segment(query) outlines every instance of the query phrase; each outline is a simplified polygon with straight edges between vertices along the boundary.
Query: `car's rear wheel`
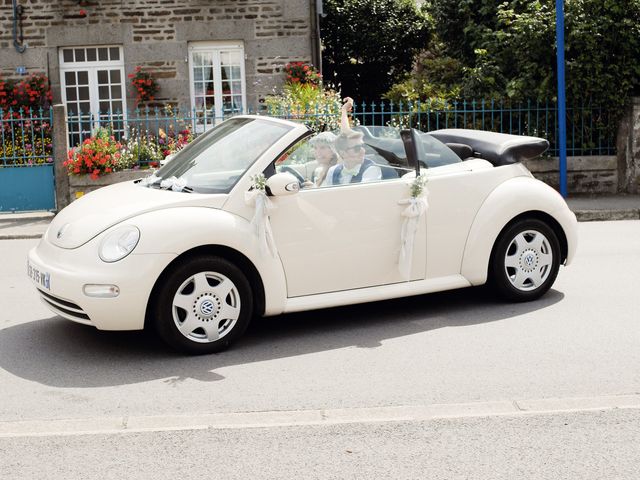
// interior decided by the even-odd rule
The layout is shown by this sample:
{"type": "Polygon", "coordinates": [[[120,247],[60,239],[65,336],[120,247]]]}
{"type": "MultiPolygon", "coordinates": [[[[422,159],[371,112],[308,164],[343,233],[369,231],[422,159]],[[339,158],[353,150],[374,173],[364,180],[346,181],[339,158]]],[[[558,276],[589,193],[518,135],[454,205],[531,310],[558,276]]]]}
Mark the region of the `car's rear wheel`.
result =
{"type": "Polygon", "coordinates": [[[516,222],[505,230],[498,239],[493,250],[490,267],[490,279],[500,295],[507,299],[514,301],[526,301],[535,300],[547,292],[556,279],[560,263],[560,246],[556,233],[544,222],[537,219],[524,219],[516,222]]]}
{"type": "Polygon", "coordinates": [[[159,288],[154,299],[153,320],[155,328],[161,338],[175,349],[192,354],[214,353],[224,349],[244,333],[251,319],[253,308],[253,298],[250,285],[246,277],[238,267],[225,259],[218,257],[201,256],[189,259],[172,270],[159,288]]]}

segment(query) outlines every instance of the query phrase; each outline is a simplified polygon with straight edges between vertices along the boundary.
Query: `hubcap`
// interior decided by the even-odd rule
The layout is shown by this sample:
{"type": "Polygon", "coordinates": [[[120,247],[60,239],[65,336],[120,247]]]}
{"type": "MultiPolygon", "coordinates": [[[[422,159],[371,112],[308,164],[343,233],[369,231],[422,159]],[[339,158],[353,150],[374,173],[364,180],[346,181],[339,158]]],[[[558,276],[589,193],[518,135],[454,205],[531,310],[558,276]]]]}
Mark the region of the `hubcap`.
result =
{"type": "Polygon", "coordinates": [[[173,320],[180,333],[190,340],[201,343],[210,343],[222,338],[232,330],[238,320],[240,312],[240,297],[237,287],[228,277],[216,272],[200,272],[186,279],[177,290],[174,296],[172,306],[173,320]]]}
{"type": "Polygon", "coordinates": [[[553,261],[553,252],[547,238],[540,232],[533,230],[528,230],[518,234],[510,243],[505,256],[505,272],[511,284],[517,289],[523,291],[531,291],[541,286],[547,279],[551,273],[553,261]]]}

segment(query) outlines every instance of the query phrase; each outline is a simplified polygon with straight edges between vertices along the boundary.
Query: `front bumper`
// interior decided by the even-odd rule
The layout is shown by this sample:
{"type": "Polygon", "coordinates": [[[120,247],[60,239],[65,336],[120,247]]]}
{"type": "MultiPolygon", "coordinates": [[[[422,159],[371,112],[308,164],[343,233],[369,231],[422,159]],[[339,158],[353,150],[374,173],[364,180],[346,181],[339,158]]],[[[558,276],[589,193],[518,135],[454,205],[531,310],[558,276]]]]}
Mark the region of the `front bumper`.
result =
{"type": "Polygon", "coordinates": [[[95,239],[76,249],[65,249],[57,247],[48,242],[45,237],[28,254],[27,272],[46,306],[59,315],[70,320],[87,325],[92,325],[101,330],[138,330],[144,327],[145,314],[151,291],[159,275],[176,256],[175,254],[146,254],[138,255],[134,252],[119,262],[111,263],[102,262],[98,256],[99,239],[95,239]],[[120,295],[110,298],[100,298],[87,296],[83,291],[83,287],[88,284],[99,284],[118,285],[120,295]]]}

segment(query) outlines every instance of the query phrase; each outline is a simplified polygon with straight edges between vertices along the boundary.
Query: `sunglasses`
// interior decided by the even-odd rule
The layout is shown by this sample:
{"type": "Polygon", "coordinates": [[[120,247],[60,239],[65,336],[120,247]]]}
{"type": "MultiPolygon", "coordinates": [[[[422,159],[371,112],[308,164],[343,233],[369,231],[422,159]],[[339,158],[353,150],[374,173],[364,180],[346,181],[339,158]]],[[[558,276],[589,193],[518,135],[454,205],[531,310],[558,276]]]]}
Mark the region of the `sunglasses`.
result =
{"type": "Polygon", "coordinates": [[[345,148],[341,151],[348,153],[356,153],[363,149],[365,145],[364,143],[359,143],[361,144],[354,145],[350,147],[345,148]]]}

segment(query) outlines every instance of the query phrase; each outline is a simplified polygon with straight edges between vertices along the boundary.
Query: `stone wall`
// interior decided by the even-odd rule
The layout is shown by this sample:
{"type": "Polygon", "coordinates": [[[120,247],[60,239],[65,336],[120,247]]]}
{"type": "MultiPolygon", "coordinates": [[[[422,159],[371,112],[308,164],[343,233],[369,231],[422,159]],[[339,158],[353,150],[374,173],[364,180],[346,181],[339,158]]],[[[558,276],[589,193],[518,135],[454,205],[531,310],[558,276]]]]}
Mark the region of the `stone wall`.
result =
{"type": "MultiPolygon", "coordinates": [[[[567,188],[569,195],[576,194],[640,194],[640,97],[635,97],[627,108],[619,125],[616,145],[617,155],[613,156],[600,156],[568,157],[567,162],[567,188]]],[[[558,158],[543,158],[524,162],[536,177],[559,190],[558,158]]]]}
{"type": "MultiPolygon", "coordinates": [[[[128,1],[116,0],[18,0],[24,10],[23,20],[24,42],[29,46],[22,55],[13,48],[12,27],[12,0],[0,0],[0,75],[5,78],[16,78],[16,67],[25,66],[28,73],[47,73],[52,83],[55,103],[60,102],[60,78],[58,64],[58,47],[109,44],[123,44],[125,63],[125,71],[130,74],[137,65],[156,72],[160,87],[158,104],[175,103],[182,107],[190,107],[189,76],[187,59],[189,42],[204,41],[242,41],[244,45],[247,98],[248,105],[255,107],[258,101],[283,82],[282,67],[289,61],[313,61],[315,30],[313,19],[315,0],[132,0],[128,1]]],[[[129,84],[128,104],[133,105],[134,92],[129,84]]]]}
{"type": "MultiPolygon", "coordinates": [[[[567,190],[569,194],[612,194],[618,192],[618,160],[616,156],[589,156],[585,157],[567,157],[567,190]]],[[[559,191],[559,159],[554,157],[529,160],[523,162],[536,177],[559,191]]]]}

